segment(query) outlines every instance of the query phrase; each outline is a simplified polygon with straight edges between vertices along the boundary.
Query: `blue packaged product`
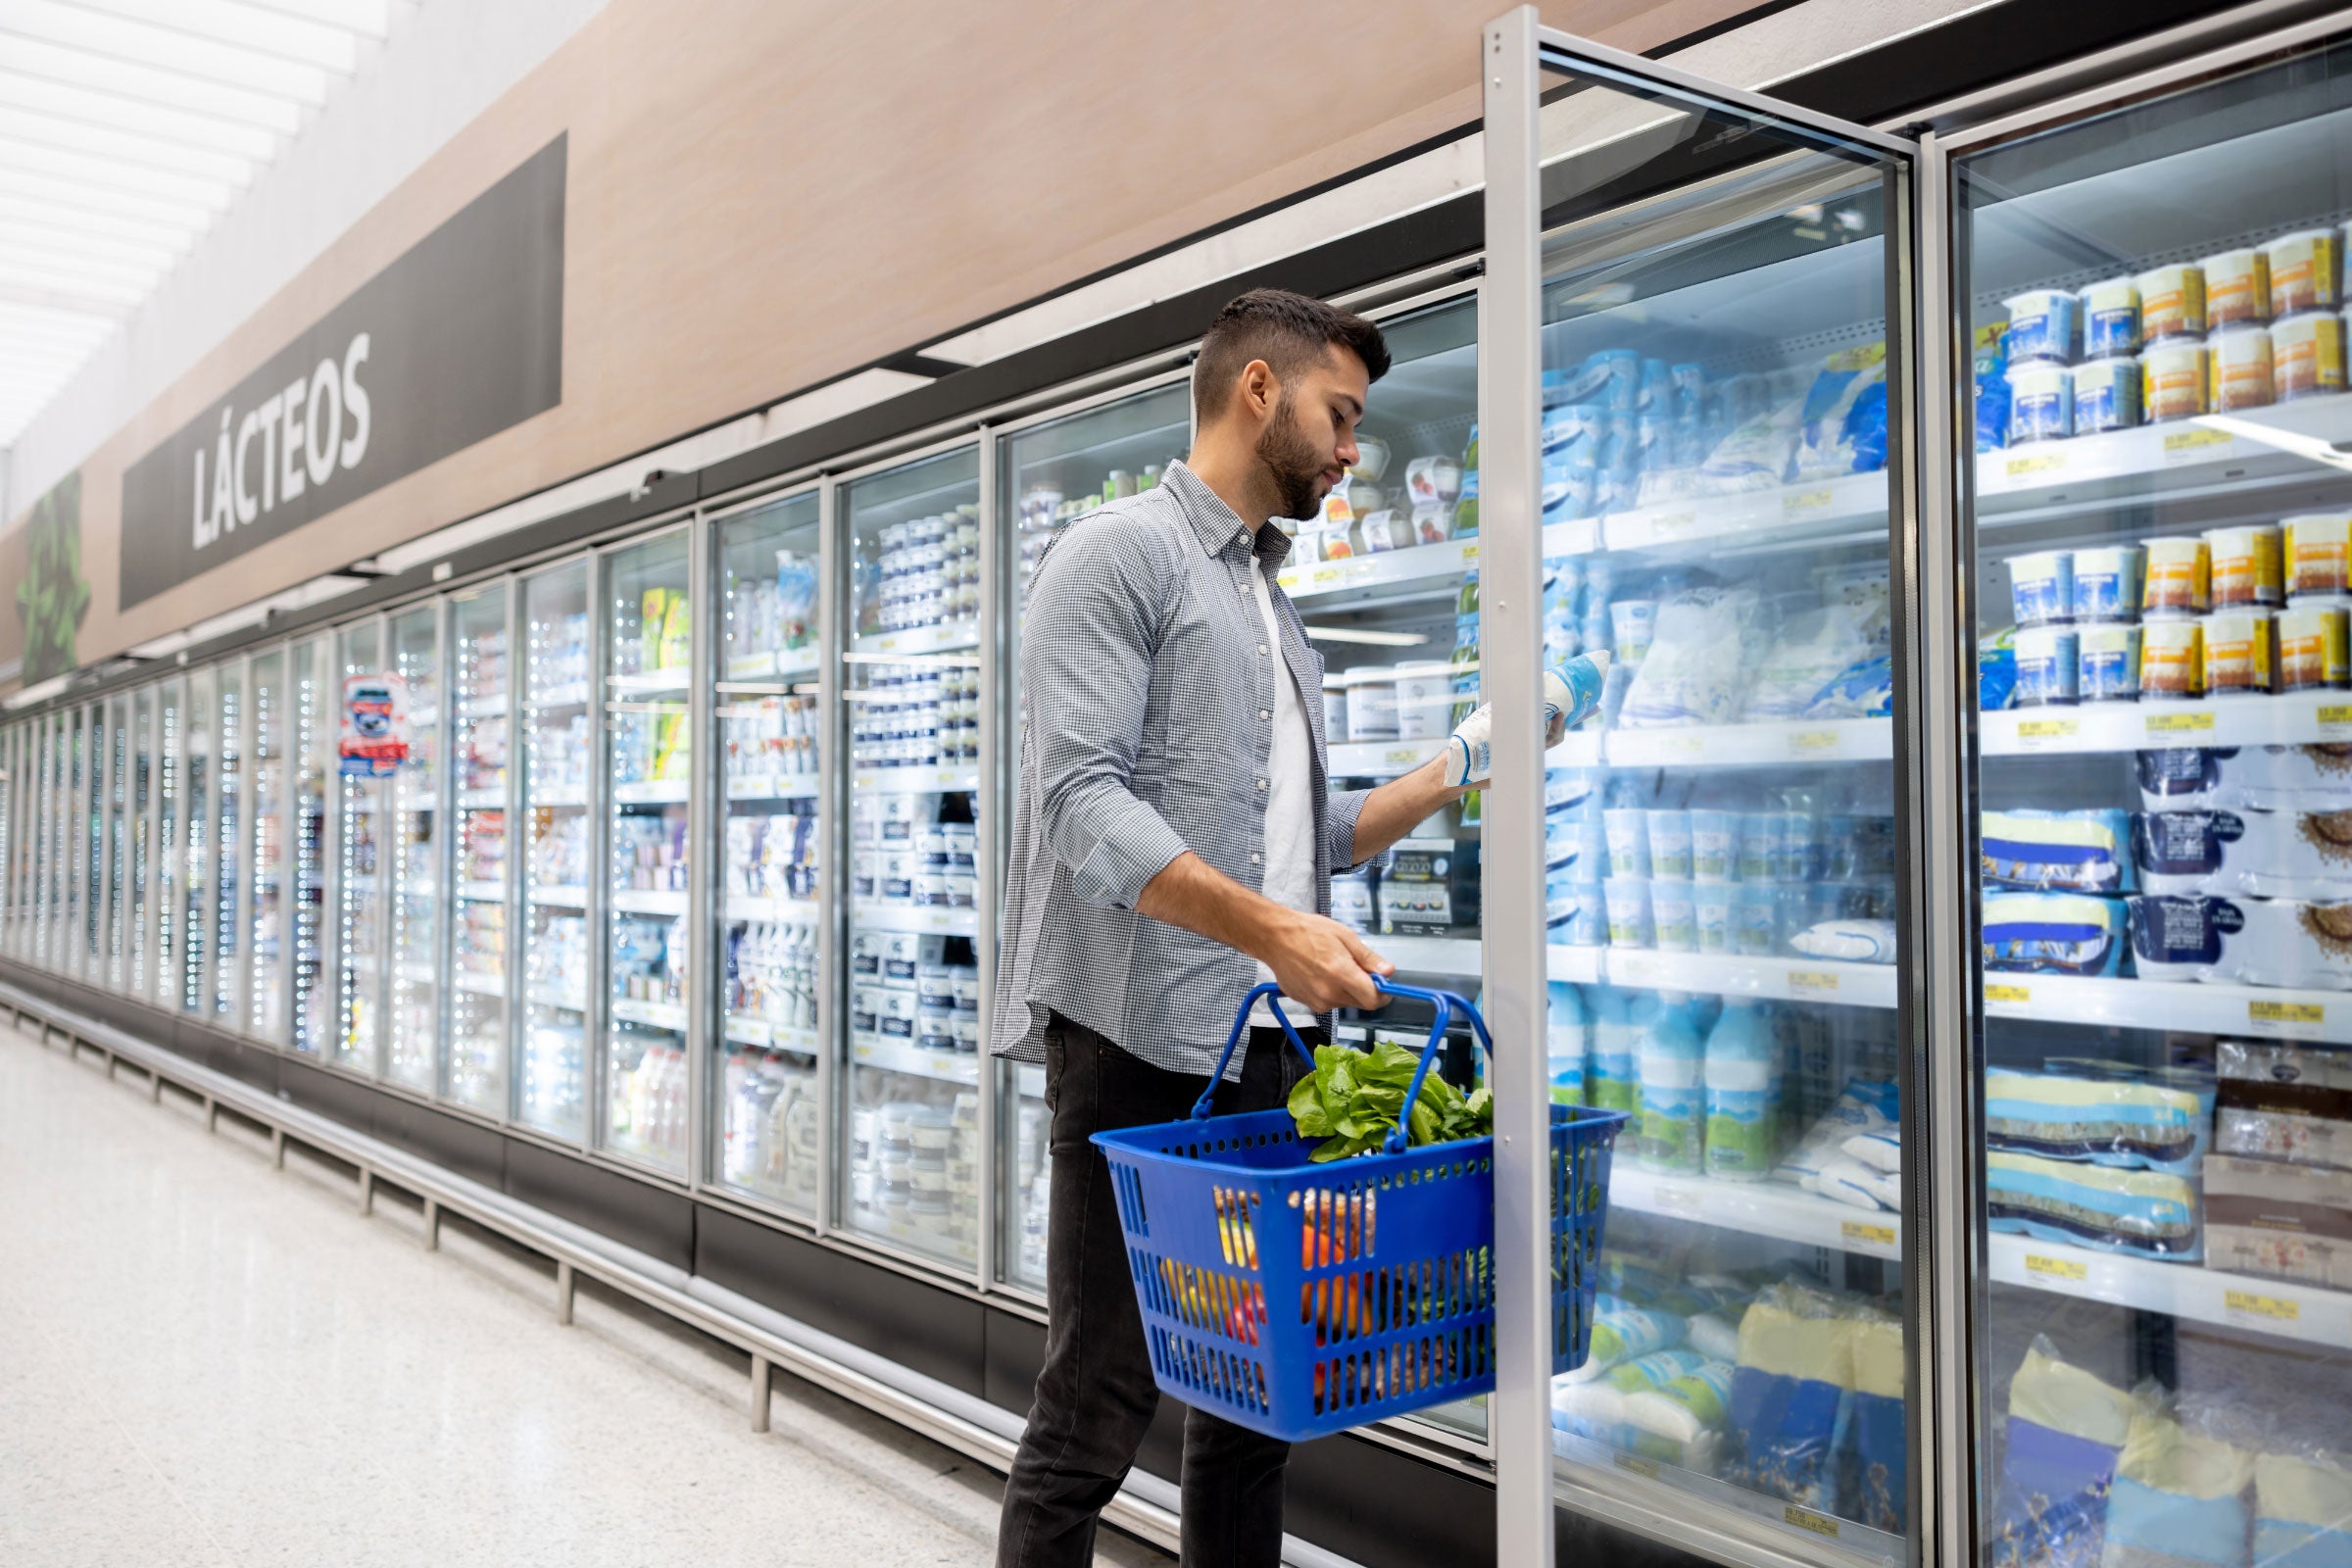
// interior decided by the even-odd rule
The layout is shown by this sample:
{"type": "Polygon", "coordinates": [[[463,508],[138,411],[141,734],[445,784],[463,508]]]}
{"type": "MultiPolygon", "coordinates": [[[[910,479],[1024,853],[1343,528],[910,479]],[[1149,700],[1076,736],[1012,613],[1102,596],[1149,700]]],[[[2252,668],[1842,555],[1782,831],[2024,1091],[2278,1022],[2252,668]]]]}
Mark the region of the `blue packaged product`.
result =
{"type": "Polygon", "coordinates": [[[2078,620],[2097,622],[2130,622],[2138,619],[2141,608],[2144,548],[2133,545],[2083,547],[2073,552],[2075,612],[2078,620]]]}
{"type": "Polygon", "coordinates": [[[1983,812],[1981,823],[1981,864],[1985,887],[2112,895],[2131,892],[2135,887],[2129,814],[2119,809],[2093,808],[2051,811],[2028,808],[1983,812]]]}
{"type": "Polygon", "coordinates": [[[1987,712],[2005,710],[2015,705],[2017,672],[2014,645],[2014,628],[2005,630],[1980,640],[1978,656],[1978,683],[1981,710],[1987,712]]]}
{"type": "Polygon", "coordinates": [[[2217,804],[2224,789],[2224,767],[2237,757],[2236,749],[2167,748],[2141,751],[2135,754],[2135,771],[2143,805],[2150,810],[2205,807],[2217,804]]]}
{"type": "Polygon", "coordinates": [[[2077,295],[2066,290],[2030,290],[2003,302],[2009,313],[2009,324],[2002,340],[2005,357],[2012,366],[2038,359],[2064,365],[2075,360],[2080,324],[2081,301],[2077,295]]]}
{"type": "Polygon", "coordinates": [[[2141,1168],[2193,1175],[2201,1159],[2213,1098],[2183,1083],[1992,1069],[1985,1074],[1985,1136],[1990,1149],[2122,1168],[2141,1168]]]}
{"type": "Polygon", "coordinates": [[[2138,701],[2142,629],[2136,625],[2092,624],[2078,629],[2078,683],[2082,702],[2138,701]]]}
{"type": "Polygon", "coordinates": [[[1908,1469],[1907,1450],[1906,1368],[1903,1328],[1899,1323],[1870,1321],[1863,1324],[1855,1343],[1855,1387],[1852,1398],[1850,1474],[1840,1486],[1850,1515],[1870,1527],[1900,1536],[1905,1527],[1908,1469]]]}
{"type": "Polygon", "coordinates": [[[2166,1260],[2194,1262],[2202,1259],[2202,1241],[2195,1187],[2180,1175],[2050,1159],[2024,1153],[1993,1152],[1986,1154],[1987,1225],[1992,1232],[2026,1235],[2039,1240],[2166,1260]]]}
{"type": "Polygon", "coordinates": [[[2226,846],[2243,840],[2246,829],[2244,819],[2233,812],[2213,810],[2135,812],[2132,819],[2132,857],[2150,894],[2192,895],[2204,892],[2208,883],[2225,869],[2226,846]]]}
{"type": "Polygon", "coordinates": [[[2080,638],[2073,627],[2019,627],[2014,638],[2015,701],[2018,706],[2070,705],[2080,701],[2080,638]]]}
{"type": "Polygon", "coordinates": [[[2109,1568],[2245,1568],[2251,1521],[2245,1494],[2254,1475],[2252,1455],[2205,1434],[2188,1431],[2171,1417],[2162,1398],[2140,1398],[2117,1469],[2106,1520],[2105,1561],[2109,1568]]]}
{"type": "Polygon", "coordinates": [[[2285,1454],[2262,1454],[2254,1462],[2255,1514],[2253,1528],[2253,1559],[2271,1568],[2352,1568],[2352,1473],[2316,1457],[2285,1454]]]}
{"type": "Polygon", "coordinates": [[[2201,981],[2227,977],[2224,968],[2227,940],[2244,930],[2245,911],[2229,899],[2197,896],[2144,895],[2127,900],[2130,940],[2138,978],[2159,981],[2201,981]]]}
{"type": "Polygon", "coordinates": [[[1806,706],[1803,715],[1809,718],[1884,717],[1892,714],[1892,675],[1890,656],[1881,655],[1851,666],[1824,687],[1806,706]]]}
{"type": "Polygon", "coordinates": [[[1676,413],[1681,416],[1703,417],[1708,379],[1704,366],[1693,363],[1672,365],[1670,372],[1676,398],[1676,413]]]}
{"type": "Polygon", "coordinates": [[[1609,410],[1630,415],[1638,408],[1642,360],[1638,352],[1630,349],[1603,350],[1588,359],[1587,364],[1602,373],[1599,399],[1609,410]]]}
{"type": "Polygon", "coordinates": [[[2108,1498],[2131,1420],[2130,1396],[2059,1358],[2053,1344],[2037,1338],[2011,1383],[2001,1469],[1996,1486],[1988,1568],[2101,1568],[2108,1498]]]}
{"type": "Polygon", "coordinates": [[[1988,970],[2111,977],[2120,974],[2127,944],[2124,905],[2115,900],[2074,893],[1988,892],[1984,899],[1982,933],[1984,967],[1988,970]]]}
{"type": "Polygon", "coordinates": [[[1592,462],[1605,422],[1605,411],[1597,403],[1581,403],[1545,408],[1543,422],[1543,453],[1545,460],[1592,462]]]}
{"type": "Polygon", "coordinates": [[[1831,1298],[1795,1287],[1778,1285],[1763,1292],[1742,1317],[1728,1410],[1723,1477],[1737,1485],[1827,1514],[1839,1512],[1838,1483],[1849,1442],[1856,1340],[1865,1323],[1841,1313],[1831,1298]]]}
{"type": "Polygon", "coordinates": [[[2074,552],[2060,550],[2035,552],[2014,556],[2005,563],[2011,578],[2011,600],[2016,622],[2020,627],[2069,623],[2076,618],[2077,590],[2074,552]]]}
{"type": "Polygon", "coordinates": [[[2073,381],[2074,430],[2081,435],[2136,427],[2141,421],[2142,370],[2136,358],[2098,360],[2076,368],[2073,381]]]}
{"type": "Polygon", "coordinates": [[[2064,366],[2037,361],[2021,364],[2012,361],[2007,375],[2011,399],[2010,444],[2065,438],[2075,434],[2074,373],[2064,366]]]}
{"type": "Polygon", "coordinates": [[[1638,402],[1639,409],[1645,412],[1656,411],[1670,416],[1676,392],[1671,368],[1664,359],[1646,358],[1642,361],[1638,402]]]}

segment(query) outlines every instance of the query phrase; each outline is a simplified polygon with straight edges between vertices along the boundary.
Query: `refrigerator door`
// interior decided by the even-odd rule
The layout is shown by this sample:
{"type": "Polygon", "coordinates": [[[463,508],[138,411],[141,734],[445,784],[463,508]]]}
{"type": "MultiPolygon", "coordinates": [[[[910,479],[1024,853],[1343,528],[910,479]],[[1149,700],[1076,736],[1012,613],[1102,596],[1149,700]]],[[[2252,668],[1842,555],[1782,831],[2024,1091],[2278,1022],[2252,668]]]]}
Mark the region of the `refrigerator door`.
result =
{"type": "Polygon", "coordinates": [[[812,490],[720,520],[716,526],[721,614],[716,711],[722,789],[715,925],[720,1018],[711,1082],[710,1167],[718,1182],[814,1220],[818,1212],[824,1145],[819,1057],[830,1013],[821,980],[819,900],[823,835],[819,805],[823,736],[820,701],[821,498],[812,490]]]}
{"type": "Polygon", "coordinates": [[[61,972],[76,976],[81,969],[85,950],[84,919],[87,898],[80,811],[87,771],[87,713],[77,707],[67,714],[69,754],[62,806],[61,830],[68,888],[58,967],[61,972]]]}
{"type": "Polygon", "coordinates": [[[220,1026],[233,1030],[242,1026],[240,1007],[246,960],[240,912],[247,890],[250,851],[244,837],[249,816],[250,784],[247,770],[250,723],[245,660],[233,659],[220,665],[215,750],[216,841],[219,857],[213,905],[207,914],[213,951],[210,992],[202,1010],[220,1026]]]}
{"type": "MultiPolygon", "coordinates": [[[[1064,524],[1110,499],[1156,485],[1167,464],[1183,456],[1190,446],[1190,397],[1182,380],[1016,429],[999,438],[997,515],[1010,546],[1000,551],[1013,605],[1000,706],[1009,710],[1013,752],[1020,732],[1020,627],[1031,577],[1048,544],[1064,524]]],[[[1051,1178],[1047,1154],[1050,1124],[1042,1066],[1000,1060],[992,1090],[997,1099],[997,1231],[995,1255],[997,1282],[1043,1295],[1051,1178]]],[[[1012,759],[1007,757],[998,809],[1009,812],[1012,759]]],[[[995,835],[1000,878],[1008,833],[995,835]]]]}
{"type": "Polygon", "coordinates": [[[502,582],[457,596],[449,608],[452,785],[456,809],[454,900],[450,906],[449,1044],[443,1094],[455,1102],[494,1117],[507,1114],[510,1006],[509,931],[514,884],[509,846],[511,738],[515,715],[509,623],[510,584],[502,582]]]}
{"type": "MultiPolygon", "coordinates": [[[[145,996],[151,989],[156,917],[153,896],[155,775],[153,751],[155,724],[155,687],[145,687],[132,694],[130,702],[130,738],[129,792],[125,807],[125,824],[129,839],[128,870],[129,882],[126,985],[132,996],[145,996]]],[[[54,758],[54,730],[49,750],[54,758]]]]}
{"type": "Polygon", "coordinates": [[[690,1111],[688,1039],[691,728],[688,710],[693,668],[690,533],[677,529],[602,557],[602,706],[608,741],[607,983],[601,1076],[606,1110],[598,1133],[601,1147],[679,1175],[685,1172],[690,1111]]]}
{"type": "Polygon", "coordinates": [[[185,824],[181,897],[177,921],[181,935],[181,957],[176,1003],[181,1009],[195,1014],[206,1010],[213,949],[211,915],[216,866],[214,832],[218,669],[209,666],[190,673],[182,744],[182,812],[185,824]]]}
{"type": "Polygon", "coordinates": [[[2342,258],[2352,207],[2352,46],[2198,62],[2198,82],[1973,147],[1952,160],[1975,452],[1962,458],[1978,653],[1976,887],[1981,933],[1979,1189],[1989,1289],[1977,1368],[1989,1437],[1979,1455],[1987,1561],[2272,1563],[2341,1550],[2352,1522],[2352,702],[2345,645],[2352,396],[2346,396],[2342,258]]]}
{"type": "MultiPolygon", "coordinates": [[[[1729,1553],[1900,1562],[1908,1553],[1908,1280],[1898,1169],[1907,990],[1895,867],[1904,799],[1893,766],[1906,498],[1900,480],[1906,328],[1909,144],[1816,132],[1763,100],[1651,79],[1648,64],[1544,33],[1545,51],[1508,123],[1490,118],[1487,142],[1525,183],[1490,208],[1491,244],[1529,243],[1535,255],[1489,260],[1487,407],[1461,457],[1453,538],[1485,531],[1480,576],[1485,697],[1534,701],[1541,674],[1587,653],[1610,656],[1598,713],[1546,758],[1540,806],[1497,758],[1482,815],[1512,850],[1486,866],[1487,965],[1499,1045],[1496,1130],[1542,1128],[1509,1044],[1536,956],[1550,1100],[1628,1113],[1616,1142],[1590,1355],[1549,1384],[1549,1420],[1528,1420],[1521,1387],[1496,1444],[1547,1441],[1557,1497],[1592,1507],[1638,1506],[1662,1532],[1729,1553]],[[1522,232],[1496,235],[1498,208],[1522,232]]],[[[1503,1535],[1517,1541],[1529,1515],[1504,1497],[1503,1535]]],[[[1517,1198],[1524,1165],[1511,1156],[1497,1170],[1517,1198]]]]}
{"type": "Polygon", "coordinates": [[[251,712],[251,780],[246,808],[252,831],[243,841],[248,847],[250,890],[245,901],[246,990],[242,1010],[248,1033],[275,1047],[288,1043],[288,961],[292,899],[288,891],[288,858],[295,838],[289,831],[293,697],[287,681],[289,652],[274,650],[254,656],[248,666],[251,712]]]}
{"type": "Polygon", "coordinates": [[[380,624],[371,620],[344,628],[336,637],[335,676],[324,692],[330,718],[321,735],[336,808],[333,876],[336,911],[333,931],[337,1019],[329,1060],[371,1076],[381,1072],[384,913],[386,906],[382,849],[388,837],[388,787],[391,771],[381,748],[390,740],[393,704],[387,681],[380,624]]]}
{"type": "Polygon", "coordinates": [[[175,1005],[181,982],[184,915],[183,897],[185,851],[181,836],[184,824],[184,720],[187,703],[185,677],[172,677],[157,687],[157,796],[153,900],[156,929],[154,999],[161,1005],[175,1005]]]}
{"type": "MultiPolygon", "coordinates": [[[[129,936],[128,842],[125,835],[129,770],[128,756],[129,702],[126,696],[117,695],[106,704],[108,743],[106,772],[101,791],[105,815],[108,863],[103,920],[105,929],[104,985],[117,991],[127,984],[129,936]]],[[[37,789],[37,727],[27,725],[25,761],[28,788],[37,789]]],[[[27,817],[24,858],[29,874],[38,837],[37,824],[27,817]]],[[[23,950],[30,954],[32,933],[28,925],[23,950]]],[[[29,877],[26,887],[28,908],[33,906],[29,877]]]]}
{"type": "MultiPolygon", "coordinates": [[[[441,1014],[438,958],[444,842],[439,835],[443,721],[439,605],[423,605],[392,616],[388,628],[388,663],[396,701],[406,700],[406,752],[384,784],[388,795],[388,836],[383,870],[389,878],[389,1004],[387,1010],[386,1074],[393,1083],[429,1095],[436,1085],[435,1054],[441,1014]]],[[[394,710],[393,734],[400,734],[399,710],[394,710]]]]}
{"type": "Polygon", "coordinates": [[[591,867],[589,797],[592,709],[587,562],[574,560],[524,578],[521,588],[523,781],[523,951],[519,966],[522,1029],[514,1112],[523,1125],[568,1142],[587,1139],[587,1026],[592,947],[588,923],[591,867]]]}
{"type": "Polygon", "coordinates": [[[846,968],[848,1069],[838,1219],[852,1231],[969,1269],[977,1264],[979,1190],[978,878],[981,623],[979,450],[966,445],[849,481],[843,488],[851,631],[843,641],[842,716],[850,777],[849,959],[846,968]]]}
{"type": "Polygon", "coordinates": [[[341,685],[328,637],[294,644],[289,650],[287,764],[290,769],[292,860],[288,881],[291,919],[290,981],[292,1043],[296,1051],[322,1055],[334,1035],[335,1006],[327,922],[328,868],[335,844],[328,808],[330,787],[339,785],[335,756],[336,729],[334,697],[341,685]]]}

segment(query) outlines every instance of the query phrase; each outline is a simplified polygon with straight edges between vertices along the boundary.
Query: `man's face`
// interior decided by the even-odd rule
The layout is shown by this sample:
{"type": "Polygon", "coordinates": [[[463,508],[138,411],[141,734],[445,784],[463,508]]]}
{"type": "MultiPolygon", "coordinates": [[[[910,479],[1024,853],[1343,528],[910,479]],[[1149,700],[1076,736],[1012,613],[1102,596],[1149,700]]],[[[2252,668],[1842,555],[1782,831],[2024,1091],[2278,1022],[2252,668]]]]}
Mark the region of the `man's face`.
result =
{"type": "Polygon", "coordinates": [[[1363,414],[1370,378],[1360,359],[1350,350],[1334,345],[1282,386],[1275,408],[1261,431],[1255,449],[1280,501],[1278,516],[1302,520],[1317,514],[1325,498],[1359,457],[1354,430],[1363,414]]]}

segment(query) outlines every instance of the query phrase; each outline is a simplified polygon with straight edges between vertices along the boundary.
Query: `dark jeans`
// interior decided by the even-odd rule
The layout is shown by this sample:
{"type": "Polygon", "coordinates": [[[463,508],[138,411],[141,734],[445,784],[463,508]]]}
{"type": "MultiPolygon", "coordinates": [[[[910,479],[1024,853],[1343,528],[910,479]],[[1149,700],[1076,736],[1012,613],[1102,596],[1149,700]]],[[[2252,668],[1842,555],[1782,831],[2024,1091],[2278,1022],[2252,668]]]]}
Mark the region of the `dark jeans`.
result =
{"type": "MultiPolygon", "coordinates": [[[[1106,1161],[1088,1139],[1097,1132],[1175,1120],[1188,1115],[1205,1081],[1146,1064],[1096,1033],[1055,1013],[1046,1029],[1047,1099],[1052,1110],[1047,1348],[1024,1436],[1006,1483],[997,1562],[1000,1568],[1085,1568],[1093,1563],[1098,1515],[1116,1494],[1133,1461],[1158,1401],[1106,1161]]],[[[1187,1410],[1181,1479],[1181,1560],[1189,1568],[1279,1568],[1287,1446],[1194,1408],[1187,1410]]],[[[1214,1107],[1218,1114],[1279,1107],[1307,1066],[1276,1030],[1252,1030],[1240,1082],[1220,1084],[1214,1107]]],[[[1320,1036],[1301,1031],[1311,1049],[1320,1036]]]]}

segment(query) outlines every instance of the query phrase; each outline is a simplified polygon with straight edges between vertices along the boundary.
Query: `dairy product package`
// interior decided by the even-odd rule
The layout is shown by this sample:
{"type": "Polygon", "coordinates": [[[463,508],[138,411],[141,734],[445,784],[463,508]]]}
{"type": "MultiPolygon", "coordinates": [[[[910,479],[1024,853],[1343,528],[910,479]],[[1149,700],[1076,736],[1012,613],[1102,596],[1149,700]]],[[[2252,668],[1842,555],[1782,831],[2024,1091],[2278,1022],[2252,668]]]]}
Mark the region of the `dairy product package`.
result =
{"type": "Polygon", "coordinates": [[[1789,482],[1808,482],[1884,468],[1886,451],[1886,352],[1882,342],[1835,353],[1813,378],[1801,406],[1797,442],[1789,464],[1789,482]]]}
{"type": "Polygon", "coordinates": [[[2352,1288],[2352,1171],[2287,1163],[2217,1152],[2204,1162],[2207,1266],[2338,1289],[2352,1288]]]}
{"type": "Polygon", "coordinates": [[[1788,614],[1757,669],[1744,706],[1743,717],[1750,722],[1801,717],[1845,673],[1869,662],[1878,653],[1869,633],[1870,613],[1835,600],[1788,614]]]}
{"type": "Polygon", "coordinates": [[[2252,1454],[2180,1425],[2159,1397],[2139,1396],[2109,1497],[2104,1549],[2105,1568],[2238,1568],[2246,1563],[2250,1525],[2248,1492],[2253,1473],[2252,1454]]]}
{"type": "Polygon", "coordinates": [[[2268,1568],[2341,1568],[2352,1559],[2352,1469],[2341,1455],[2265,1453],[2254,1460],[2255,1512],[2253,1542],[2254,1560],[2268,1568]]]}
{"type": "Polygon", "coordinates": [[[2224,770],[2239,755],[2235,749],[2169,748],[2139,751],[2135,756],[2135,772],[2144,809],[2151,811],[2208,808],[2225,804],[2225,798],[2234,796],[2225,785],[2224,770]]]}
{"type": "Polygon", "coordinates": [[[2248,747],[2225,756],[2234,803],[2265,809],[2322,811],[2352,810],[2352,745],[2305,745],[2248,747]]]}
{"type": "Polygon", "coordinates": [[[1975,450],[1980,454],[2007,447],[2012,415],[2005,359],[2000,346],[2001,326],[1991,325],[1977,329],[1972,365],[1975,393],[1975,450]]]}
{"type": "Polygon", "coordinates": [[[2128,900],[2132,947],[2138,976],[2145,980],[2221,982],[2282,988],[2352,989],[2352,903],[2201,897],[2142,897],[2128,900]]]}
{"type": "Polygon", "coordinates": [[[2166,1172],[2125,1169],[1996,1151],[1986,1154],[1987,1226],[1992,1232],[2023,1234],[2039,1240],[2162,1259],[2195,1262],[2201,1254],[2196,1188],[2186,1178],[2166,1172]]]}
{"type": "Polygon", "coordinates": [[[2033,290],[2002,302],[2009,313],[2009,324],[2002,343],[2006,359],[2014,366],[2033,361],[2047,361],[2062,366],[2073,362],[2081,337],[2080,326],[2082,302],[2076,293],[2053,290],[2033,290]]]}
{"type": "Polygon", "coordinates": [[[2245,809],[2137,813],[2132,820],[2132,856],[2145,892],[2164,894],[2200,894],[2330,902],[2352,900],[2352,812],[2273,811],[2245,809]]]}
{"type": "Polygon", "coordinates": [[[2352,1052],[2288,1043],[2223,1041],[2217,1047],[2217,1103],[2215,1149],[2232,1155],[2352,1170],[2352,1052]]]}
{"type": "Polygon", "coordinates": [[[1987,888],[2108,894],[2131,892],[2135,888],[2128,813],[2113,809],[2045,810],[2028,808],[1984,811],[1981,819],[1981,870],[1987,888]]]}
{"type": "Polygon", "coordinates": [[[2016,703],[2017,669],[2014,627],[1980,639],[1978,655],[1978,686],[1981,710],[1987,711],[2006,710],[2016,703]]]}
{"type": "Polygon", "coordinates": [[[1816,923],[1790,937],[1790,946],[1803,956],[1833,960],[1893,964],[1896,955],[1896,932],[1892,920],[1873,919],[1840,919],[1816,923]]]}
{"type": "Polygon", "coordinates": [[[2108,1502],[2118,1459],[2131,1428],[2131,1396],[2062,1359],[2052,1342],[2037,1336],[2010,1384],[2002,1458],[1993,1506],[1993,1536],[1988,1554],[1992,1568],[2101,1568],[2108,1502]]]}
{"type": "Polygon", "coordinates": [[[1985,1139],[1990,1149],[2125,1168],[2144,1168],[2192,1175],[2205,1147],[2211,1104],[2192,1090],[2165,1084],[1996,1069],[1985,1073],[1985,1139]]]}
{"type": "Polygon", "coordinates": [[[1854,1208],[1872,1212],[1892,1211],[1900,1208],[1900,1183],[1898,1174],[1881,1171],[1841,1153],[1826,1162],[1818,1173],[1805,1178],[1799,1185],[1808,1192],[1854,1208]]]}
{"type": "Polygon", "coordinates": [[[1848,1081],[1835,1101],[1774,1170],[1774,1179],[1802,1186],[1806,1178],[1818,1176],[1833,1160],[1841,1157],[1844,1144],[1854,1137],[1881,1133],[1895,1134],[1899,1104],[1895,1082],[1856,1078],[1848,1081]]]}
{"type": "Polygon", "coordinates": [[[2016,677],[2015,699],[2017,706],[2072,705],[2080,700],[2080,634],[2072,625],[2017,628],[2014,635],[2016,677]]]}
{"type": "Polygon", "coordinates": [[[1655,1388],[1629,1394],[1623,1403],[1620,1446],[1640,1456],[1664,1461],[1697,1473],[1711,1475],[1717,1466],[1735,1368],[1729,1359],[1701,1359],[1697,1366],[1655,1388]]]}
{"type": "Polygon", "coordinates": [[[1762,1291],[1742,1319],[1728,1410],[1722,1475],[1734,1484],[1825,1513],[1840,1512],[1840,1471],[1849,1437],[1857,1338],[1863,1322],[1827,1294],[1785,1284],[1762,1291]]]}
{"type": "Polygon", "coordinates": [[[1565,1375],[1554,1378],[1552,1392],[1553,1425],[1557,1430],[1623,1448],[1632,1445],[1622,1420],[1629,1397],[1657,1390],[1705,1366],[1705,1358],[1691,1350],[1677,1348],[1656,1351],[1619,1363],[1598,1379],[1581,1380],[1565,1375]]]}
{"type": "Polygon", "coordinates": [[[1571,1383],[1595,1382],[1621,1363],[1679,1346],[1685,1335],[1685,1318],[1671,1313],[1628,1305],[1620,1299],[1604,1298],[1596,1305],[1588,1358],[1584,1364],[1561,1376],[1571,1383]]]}
{"type": "Polygon", "coordinates": [[[2103,976],[2119,975],[2127,945],[2123,905],[2112,899],[2071,893],[1988,892],[1984,899],[1982,929],[1984,968],[1999,971],[2103,976]]]}
{"type": "Polygon", "coordinates": [[[1848,1475],[1842,1490],[1849,1514],[1874,1528],[1899,1535],[1905,1528],[1907,1466],[1906,1373],[1903,1331],[1899,1322],[1865,1320],[1858,1332],[1854,1348],[1855,1370],[1848,1475]]]}
{"type": "Polygon", "coordinates": [[[1620,712],[1619,723],[1628,728],[1725,724],[1734,721],[1742,710],[1749,673],[1761,662],[1764,652],[1763,603],[1754,589],[1706,587],[1686,590],[1658,605],[1653,642],[1635,674],[1620,712]]]}

